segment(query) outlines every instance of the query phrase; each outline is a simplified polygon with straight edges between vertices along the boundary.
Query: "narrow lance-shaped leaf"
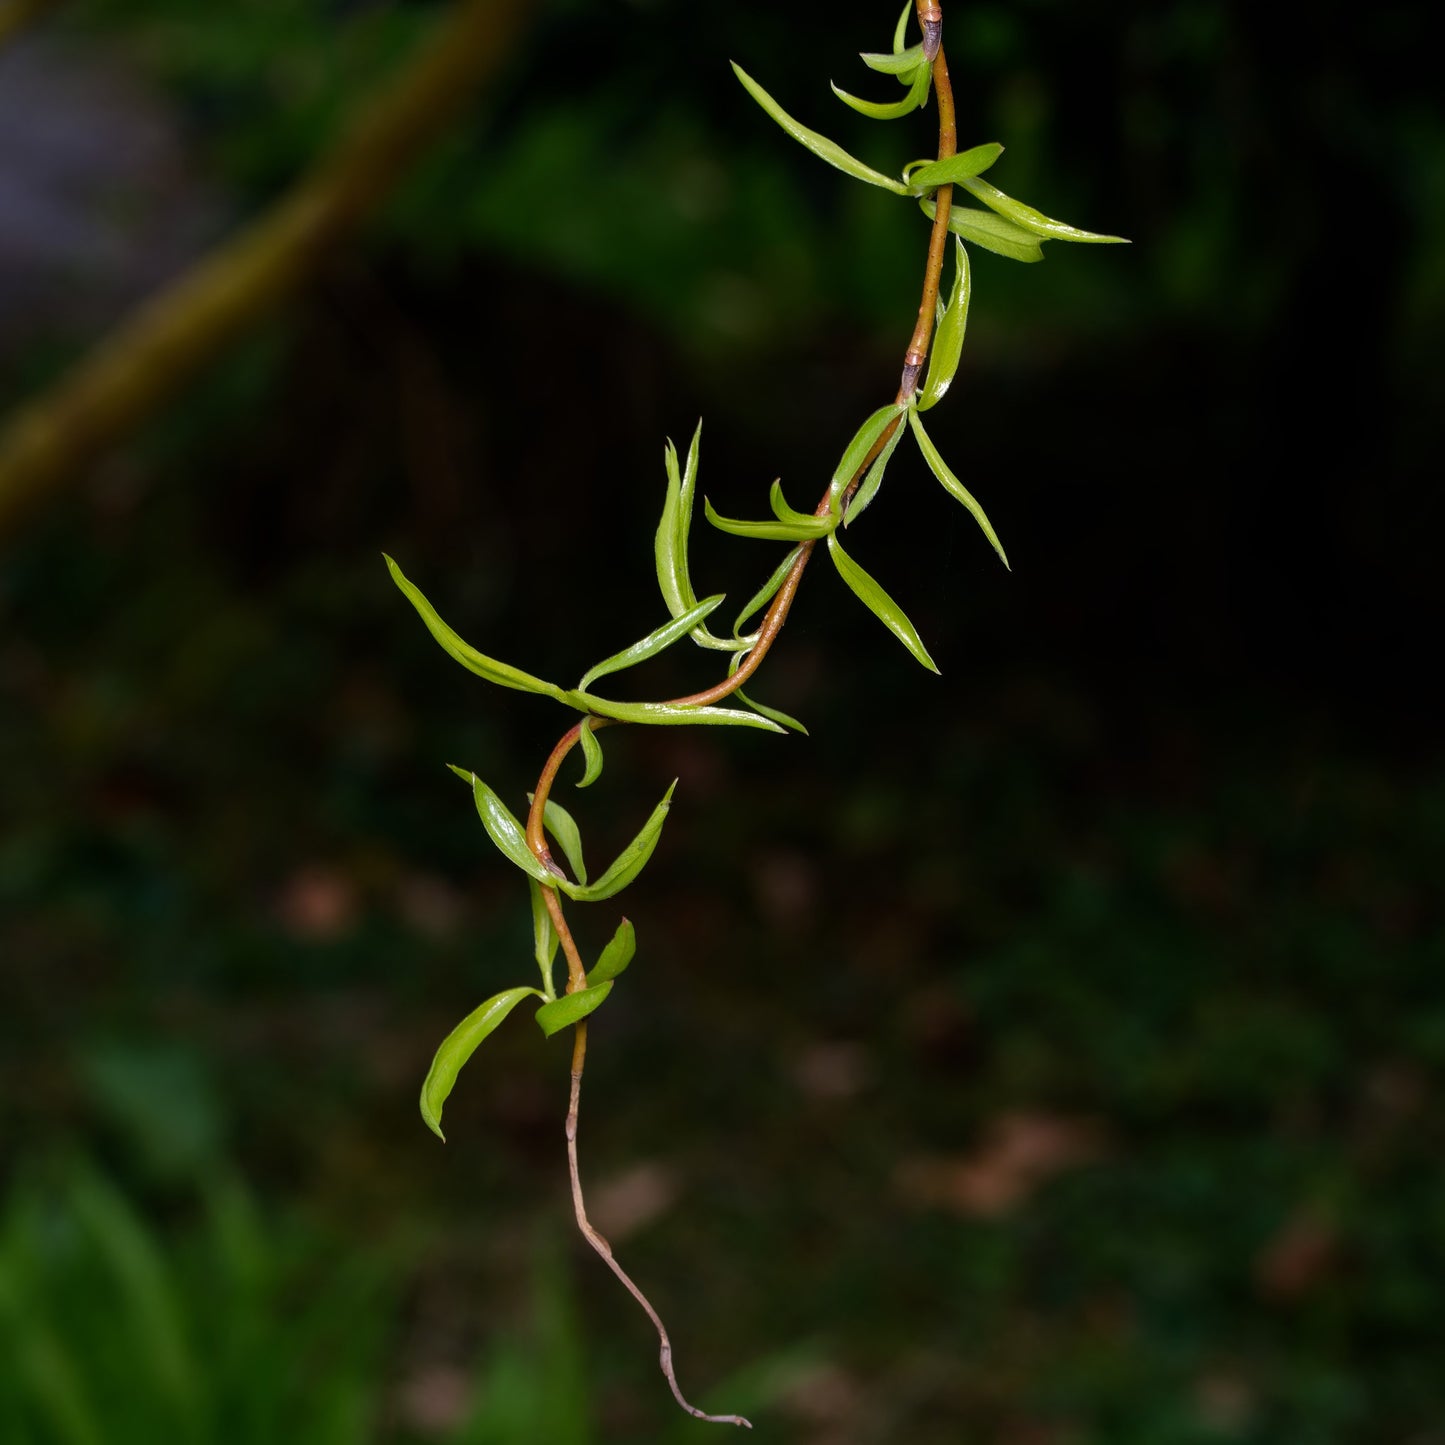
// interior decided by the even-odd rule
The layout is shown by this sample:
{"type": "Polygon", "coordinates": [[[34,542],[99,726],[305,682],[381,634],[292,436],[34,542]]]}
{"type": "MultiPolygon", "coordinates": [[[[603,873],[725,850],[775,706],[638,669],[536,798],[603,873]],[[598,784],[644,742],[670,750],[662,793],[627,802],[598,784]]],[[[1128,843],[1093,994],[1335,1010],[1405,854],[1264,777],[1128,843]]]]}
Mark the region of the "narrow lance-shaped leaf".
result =
{"type": "Polygon", "coordinates": [[[531,877],[548,886],[555,886],[556,878],[533,854],[527,844],[523,827],[501,801],[498,795],[473,773],[450,763],[449,768],[460,778],[472,785],[475,804],[488,835],[503,854],[531,877]]]}
{"type": "Polygon", "coordinates": [[[956,271],[950,297],[934,336],[924,388],[918,400],[918,410],[927,410],[937,403],[947,392],[956,374],[964,342],[971,290],[970,268],[967,253],[962,241],[955,238],[956,271]]]}
{"type": "Polygon", "coordinates": [[[830,517],[818,518],[803,514],[795,521],[746,521],[726,518],[716,512],[709,500],[704,498],[706,518],[716,528],[729,534],[757,540],[778,540],[791,541],[811,539],[827,535],[836,523],[830,517]]]}
{"type": "MultiPolygon", "coordinates": [[[[587,877],[583,856],[580,829],[570,813],[549,797],[544,807],[543,819],[544,827],[561,848],[564,856],[579,882],[585,884],[587,877]]],[[[529,802],[534,801],[534,794],[528,793],[529,802]]]]}
{"type": "Polygon", "coordinates": [[[1005,148],[1000,143],[987,143],[970,148],[952,157],[941,160],[927,161],[905,168],[904,177],[911,190],[920,193],[948,184],[955,184],[980,174],[994,164],[1005,148]]]}
{"type": "MultiPolygon", "coordinates": [[[[672,615],[678,618],[699,604],[690,579],[688,553],[689,537],[698,467],[701,427],[699,420],[690,445],[685,470],[679,472],[676,449],[669,440],[664,457],[668,483],[662,516],[654,541],[655,560],[660,589],[672,615]]],[[[701,647],[727,651],[732,645],[731,640],[717,638],[703,626],[692,629],[692,638],[701,647]]]]}
{"type": "Polygon", "coordinates": [[[673,726],[712,725],[729,725],[759,727],[765,730],[782,731],[765,719],[739,709],[711,706],[685,706],[666,703],[623,703],[580,692],[568,695],[567,700],[579,709],[596,715],[634,724],[673,726]]]}
{"type": "Polygon", "coordinates": [[[949,468],[928,436],[916,411],[910,411],[910,423],[921,452],[935,476],[950,494],[965,506],[974,517],[1005,565],[1009,566],[1006,555],[994,529],[980,505],[949,468]]]}
{"type": "Polygon", "coordinates": [[[844,527],[849,526],[867,508],[878,492],[887,467],[902,438],[904,429],[900,426],[895,428],[882,450],[872,464],[864,481],[847,506],[844,516],[844,527]]]}
{"type": "Polygon", "coordinates": [[[908,21],[915,8],[914,0],[905,0],[894,34],[892,48],[895,55],[903,53],[908,21]]]}
{"type": "Polygon", "coordinates": [[[534,935],[534,955],[543,979],[543,997],[549,1000],[555,996],[555,988],[553,980],[553,965],[560,942],[551,918],[542,889],[534,879],[528,879],[534,935]]]}
{"type": "Polygon", "coordinates": [[[383,554],[394,582],[412,604],[434,637],[446,652],[468,670],[496,685],[564,700],[564,690],[556,685],[537,678],[521,670],[486,656],[467,643],[442,620],[423,593],[410,582],[390,555],[383,554]]]}
{"type": "Polygon", "coordinates": [[[600,776],[603,766],[603,755],[601,746],[595,735],[595,724],[592,719],[584,719],[581,725],[580,741],[584,758],[584,774],[575,786],[581,788],[589,786],[600,776]]]}
{"type": "Polygon", "coordinates": [[[718,594],[697,604],[654,631],[633,645],[595,665],[581,678],[577,691],[584,692],[597,678],[629,668],[649,659],[681,639],[721,604],[726,594],[718,594]]]}
{"type": "Polygon", "coordinates": [[[768,580],[750,600],[735,622],[734,631],[741,641],[744,626],[758,612],[770,603],[781,587],[803,548],[799,545],[791,550],[771,575],[768,580]]]}
{"type": "Polygon", "coordinates": [[[871,449],[891,423],[897,422],[903,408],[894,403],[876,410],[862,425],[847,446],[833,474],[830,484],[830,506],[835,517],[838,513],[842,494],[863,465],[871,449]]]}
{"type": "Polygon", "coordinates": [[[580,1021],[596,1010],[609,994],[613,986],[610,980],[593,987],[589,987],[560,997],[553,1001],[543,1004],[537,1011],[535,1017],[544,1034],[549,1037],[566,1027],[580,1021]]]}
{"type": "Polygon", "coordinates": [[[876,72],[903,75],[918,67],[927,65],[924,55],[923,47],[920,43],[906,49],[895,48],[892,53],[866,52],[860,53],[860,57],[865,65],[876,72]]]}
{"type": "Polygon", "coordinates": [[[974,178],[960,180],[962,185],[991,209],[1025,230],[1044,238],[1081,243],[1104,244],[1128,244],[1127,239],[1118,236],[1087,232],[1050,218],[1033,208],[1008,196],[987,182],[974,178]]]}
{"type": "Polygon", "coordinates": [[[780,479],[774,481],[770,490],[770,505],[776,518],[785,523],[807,524],[820,520],[810,513],[799,512],[788,504],[782,490],[780,479]]]}
{"type": "Polygon", "coordinates": [[[600,955],[597,964],[587,973],[587,981],[590,987],[612,980],[626,969],[634,956],[636,945],[634,927],[625,916],[614,935],[600,955]]]}
{"type": "Polygon", "coordinates": [[[899,182],[872,169],[846,152],[834,142],[802,125],[784,111],[772,97],[734,62],[733,69],[743,85],[768,114],[792,137],[827,163],[856,178],[899,194],[907,194],[906,188],[899,182]]]}
{"type": "Polygon", "coordinates": [[[897,119],[921,107],[926,103],[931,83],[931,71],[926,63],[920,65],[907,93],[902,99],[894,102],[875,102],[852,95],[830,81],[830,87],[837,98],[857,112],[875,120],[888,120],[897,119]]]}
{"type": "MultiPolygon", "coordinates": [[[[949,229],[964,240],[1012,260],[1030,263],[1042,262],[1041,237],[992,212],[956,205],[952,205],[949,216],[949,229]]],[[[936,213],[936,204],[931,198],[920,201],[921,208],[931,220],[936,213]]]]}
{"type": "Polygon", "coordinates": [[[633,840],[594,884],[583,887],[558,879],[558,886],[575,900],[585,902],[601,901],[621,891],[640,873],[654,851],[669,809],[676,783],[676,779],[633,840]]]}
{"type": "Polygon", "coordinates": [[[921,664],[937,674],[938,669],[908,617],[877,581],[843,550],[835,533],[828,540],[829,552],[841,577],[854,592],[905,646],[921,664]]]}
{"type": "Polygon", "coordinates": [[[452,1090],[459,1072],[477,1048],[499,1025],[522,999],[529,996],[543,997],[540,991],[531,987],[516,987],[504,991],[489,999],[470,1014],[445,1038],[437,1050],[421,1090],[420,1109],[426,1123],[441,1139],[446,1140],[440,1122],[444,1103],[452,1090]]]}
{"type": "MultiPolygon", "coordinates": [[[[742,689],[737,688],[735,695],[750,708],[784,727],[807,735],[808,731],[803,724],[788,714],[760,703],[746,694],[742,689]]],[[[729,679],[735,675],[743,659],[747,655],[745,651],[740,651],[731,658],[728,670],[729,679]]]]}

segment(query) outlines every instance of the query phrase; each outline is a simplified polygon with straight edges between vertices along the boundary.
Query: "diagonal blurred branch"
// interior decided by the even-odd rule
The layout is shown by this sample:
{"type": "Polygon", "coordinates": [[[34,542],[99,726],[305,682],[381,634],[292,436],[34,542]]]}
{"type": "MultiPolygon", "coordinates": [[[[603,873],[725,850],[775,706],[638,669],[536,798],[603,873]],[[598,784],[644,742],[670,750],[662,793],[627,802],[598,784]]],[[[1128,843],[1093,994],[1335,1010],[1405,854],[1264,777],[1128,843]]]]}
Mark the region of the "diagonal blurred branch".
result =
{"type": "Polygon", "coordinates": [[[6,44],[43,12],[56,4],[58,0],[0,0],[0,48],[6,44]]]}
{"type": "MultiPolygon", "coordinates": [[[[400,179],[425,145],[440,133],[481,81],[501,64],[529,6],[525,0],[460,0],[386,90],[358,101],[356,116],[331,153],[268,212],[232,240],[223,244],[124,322],[48,392],[26,405],[0,433],[0,536],[46,496],[76,476],[87,463],[145,422],[242,331],[305,281],[325,251],[369,214],[400,179]]],[[[47,0],[14,0],[0,12],[0,24],[16,9],[35,11],[47,0]]]]}

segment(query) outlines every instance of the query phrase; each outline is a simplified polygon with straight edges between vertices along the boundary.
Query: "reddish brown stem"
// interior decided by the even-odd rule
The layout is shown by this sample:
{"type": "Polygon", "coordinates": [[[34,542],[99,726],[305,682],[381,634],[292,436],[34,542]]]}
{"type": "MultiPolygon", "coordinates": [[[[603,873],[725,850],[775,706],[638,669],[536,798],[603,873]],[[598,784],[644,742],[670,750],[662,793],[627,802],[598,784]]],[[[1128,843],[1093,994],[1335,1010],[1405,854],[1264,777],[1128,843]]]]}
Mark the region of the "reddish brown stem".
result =
{"type": "MultiPolygon", "coordinates": [[[[659,1336],[661,1367],[679,1407],[701,1420],[752,1428],[745,1418],[735,1415],[708,1415],[690,1404],[682,1394],[672,1365],[672,1346],[662,1320],[646,1296],[617,1262],[610,1245],[587,1217],[577,1154],[578,1115],[587,1044],[587,1023],[575,1025],[570,1101],[566,1124],[569,1169],[576,1221],[580,1232],[647,1314],[659,1336]]],[[[917,320],[905,357],[902,378],[895,401],[901,408],[913,397],[932,337],[948,234],[952,186],[939,187],[917,320]]],[[[701,707],[715,704],[738,690],[759,667],[783,628],[816,543],[812,539],[801,544],[797,557],[766,612],[755,642],[735,672],[709,689],[669,700],[673,707],[701,707]]],[[[916,0],[926,56],[931,60],[939,120],[938,160],[956,155],[956,127],[953,95],[941,38],[942,15],[937,0],[916,0]]],[[[545,806],[563,761],[581,739],[583,727],[601,728],[616,720],[593,717],[574,725],[558,740],[539,776],[527,822],[526,837],[531,852],[550,870],[557,872],[544,833],[545,806]]],[[[586,986],[586,972],[563,911],[557,888],[544,888],[544,899],[568,963],[568,994],[586,986]]],[[[840,504],[845,507],[871,465],[902,423],[902,413],[885,428],[846,487],[840,504]]],[[[826,516],[833,504],[830,487],[819,502],[814,515],[826,516]]]]}

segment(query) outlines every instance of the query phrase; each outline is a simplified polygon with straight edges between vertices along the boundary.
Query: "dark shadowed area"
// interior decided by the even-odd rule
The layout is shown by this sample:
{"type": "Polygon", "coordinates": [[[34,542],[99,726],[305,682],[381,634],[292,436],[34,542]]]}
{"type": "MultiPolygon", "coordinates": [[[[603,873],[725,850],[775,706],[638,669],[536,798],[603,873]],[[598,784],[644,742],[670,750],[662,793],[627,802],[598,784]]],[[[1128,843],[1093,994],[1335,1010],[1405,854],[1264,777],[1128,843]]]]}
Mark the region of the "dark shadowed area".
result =
{"type": "MultiPolygon", "coordinates": [[[[1047,246],[1042,266],[976,253],[964,362],[928,429],[1005,540],[1012,572],[907,446],[847,546],[913,617],[942,675],[919,668],[818,557],[750,694],[803,720],[809,736],[726,729],[609,730],[603,777],[582,793],[569,760],[556,795],[582,823],[595,873],[680,778],[661,846],[625,899],[571,911],[589,957],[629,915],[638,957],[593,1022],[580,1145],[596,1221],[669,1321],[683,1385],[706,1407],[752,1414],[755,1439],[816,1445],[1445,1445],[1441,1350],[1445,1261],[1445,769],[1439,721],[1445,278],[1445,124],[1424,6],[1276,10],[1202,0],[942,4],[962,144],[1005,143],[990,180],[1050,213],[1133,246],[1047,246]]],[[[444,763],[476,770],[518,813],[569,713],[549,700],[487,686],[440,651],[385,572],[387,551],[475,647],[562,685],[666,620],[652,568],[665,444],[702,427],[700,489],[726,517],[763,517],[772,478],[811,507],[857,425],[892,396],[917,306],[928,230],[913,201],[857,184],[792,144],[735,83],[735,59],[797,116],[891,175],[935,147],[932,111],[883,126],[828,94],[896,95],[855,53],[889,48],[890,5],[495,0],[497,51],[387,190],[149,411],[103,436],[89,403],[61,429],[77,456],[11,511],[15,432],[136,309],[285,202],[467,0],[60,0],[0,45],[0,1438],[8,1445],[573,1445],[719,1438],[672,1406],[647,1322],[572,1230],[563,1136],[569,1050],[518,1011],[463,1070],[437,1141],[415,1100],[437,1042],[486,996],[534,976],[528,893],[444,763]]],[[[718,534],[696,518],[692,575],[729,620],[787,548],[718,534]]],[[[624,699],[670,697],[717,681],[727,656],[682,646],[609,682],[624,699]]]]}

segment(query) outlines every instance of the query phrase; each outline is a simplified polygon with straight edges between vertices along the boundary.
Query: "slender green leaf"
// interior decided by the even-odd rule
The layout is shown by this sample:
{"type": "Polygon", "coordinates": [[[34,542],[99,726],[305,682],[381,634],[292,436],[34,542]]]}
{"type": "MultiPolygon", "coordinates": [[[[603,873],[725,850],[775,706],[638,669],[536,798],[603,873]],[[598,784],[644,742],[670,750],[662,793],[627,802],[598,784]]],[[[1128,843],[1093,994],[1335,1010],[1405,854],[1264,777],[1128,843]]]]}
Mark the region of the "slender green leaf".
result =
{"type": "Polygon", "coordinates": [[[555,996],[553,977],[553,965],[559,945],[559,940],[548,909],[542,889],[534,879],[528,879],[534,935],[534,956],[543,978],[543,996],[549,999],[555,996]]]}
{"type": "MultiPolygon", "coordinates": [[[[976,208],[952,205],[949,216],[949,229],[963,239],[1009,259],[1031,263],[1043,260],[1040,237],[1002,217],[976,208]]],[[[919,205],[931,220],[936,212],[935,201],[925,198],[919,205]]]]}
{"type": "Polygon", "coordinates": [[[481,654],[462,639],[441,619],[422,592],[409,581],[392,558],[383,554],[394,582],[413,605],[429,630],[444,650],[469,671],[499,686],[535,693],[563,700],[565,692],[560,687],[481,654]]]}
{"type": "MultiPolygon", "coordinates": [[[[544,807],[543,817],[544,827],[561,848],[578,882],[586,884],[587,877],[583,855],[580,829],[571,815],[559,804],[549,798],[544,807]]],[[[534,794],[528,793],[529,802],[534,801],[534,794]]]]}
{"type": "Polygon", "coordinates": [[[877,581],[844,551],[835,533],[828,540],[829,552],[841,577],[854,592],[879,618],[921,664],[937,674],[938,669],[908,617],[877,581]]]}
{"type": "Polygon", "coordinates": [[[908,20],[915,10],[914,0],[906,0],[896,26],[892,48],[895,54],[903,53],[908,20]]]}
{"type": "Polygon", "coordinates": [[[638,833],[596,883],[588,886],[580,886],[558,879],[558,886],[576,901],[597,902],[612,896],[630,884],[642,870],[655,848],[668,812],[676,784],[676,779],[638,833]]]}
{"type": "Polygon", "coordinates": [[[681,639],[721,604],[726,594],[718,594],[695,605],[631,646],[595,665],[580,680],[577,691],[584,692],[592,682],[603,676],[629,668],[649,659],[681,639]]]}
{"type": "Polygon", "coordinates": [[[784,111],[772,97],[734,62],[733,69],[743,85],[768,114],[792,137],[827,163],[856,178],[899,194],[907,194],[906,188],[899,182],[872,169],[846,152],[835,143],[802,125],[784,111]]]}
{"type": "Polygon", "coordinates": [[[549,1038],[562,1029],[579,1022],[597,1009],[610,993],[613,986],[611,980],[570,993],[542,1005],[537,1011],[535,1017],[544,1034],[549,1038]]]}
{"type": "Polygon", "coordinates": [[[849,526],[868,506],[877,494],[887,467],[902,438],[904,430],[900,425],[895,429],[870,467],[863,483],[848,503],[844,516],[844,527],[849,526]]]}
{"type": "Polygon", "coordinates": [[[708,522],[721,531],[751,539],[791,541],[813,539],[827,535],[836,523],[830,518],[821,518],[799,513],[797,521],[742,521],[723,517],[716,512],[709,500],[704,498],[705,511],[708,522]]]}
{"type": "Polygon", "coordinates": [[[753,714],[737,709],[707,706],[682,706],[666,703],[622,703],[584,693],[572,694],[576,706],[595,715],[635,724],[684,726],[691,725],[727,725],[750,726],[779,731],[776,727],[753,714]]]}
{"type": "Polygon", "coordinates": [[[788,504],[782,490],[780,478],[772,484],[770,491],[770,505],[776,518],[783,523],[807,524],[818,520],[814,514],[797,511],[788,504]]]}
{"type": "Polygon", "coordinates": [[[556,878],[533,854],[527,844],[523,827],[492,790],[473,773],[455,765],[447,765],[457,776],[471,783],[477,811],[491,839],[503,854],[531,877],[548,886],[555,886],[556,878]]]}
{"type": "Polygon", "coordinates": [[[504,991],[487,1000],[455,1027],[438,1048],[421,1090],[420,1105],[422,1115],[429,1128],[445,1141],[441,1121],[443,1106],[453,1088],[459,1071],[487,1036],[491,1034],[522,999],[529,996],[543,997],[538,988],[516,987],[504,991]]]}
{"type": "Polygon", "coordinates": [[[971,275],[967,253],[961,239],[955,238],[955,276],[949,300],[935,333],[924,387],[917,404],[919,411],[930,409],[946,394],[956,374],[964,342],[971,291],[971,275]]]}
{"type": "Polygon", "coordinates": [[[589,786],[600,776],[603,766],[603,756],[601,746],[595,735],[595,723],[590,719],[585,719],[581,725],[580,741],[584,757],[584,775],[575,786],[581,788],[589,786]]]}
{"type": "Polygon", "coordinates": [[[876,410],[862,425],[848,444],[833,474],[830,484],[830,496],[833,515],[838,514],[842,494],[863,466],[871,449],[890,425],[896,423],[904,408],[894,403],[876,410]]]}
{"type": "Polygon", "coordinates": [[[1126,238],[1081,230],[1052,219],[1033,208],[1008,196],[987,182],[974,178],[960,179],[962,185],[991,209],[1025,230],[1044,238],[1083,243],[1104,244],[1129,244],[1126,238]]]}
{"type": "Polygon", "coordinates": [[[928,64],[924,56],[923,45],[920,43],[902,50],[896,49],[891,53],[861,52],[860,57],[865,65],[876,72],[901,75],[928,64]]]}
{"type": "Polygon", "coordinates": [[[756,712],[764,717],[789,729],[808,735],[808,730],[801,722],[782,711],[760,703],[746,694],[740,687],[736,693],[737,697],[756,712]]]}
{"type": "Polygon", "coordinates": [[[624,917],[613,937],[602,951],[597,963],[587,975],[589,987],[614,979],[628,967],[635,953],[636,943],[633,925],[624,917]]]}
{"type": "Polygon", "coordinates": [[[909,421],[920,449],[931,470],[946,490],[970,511],[1006,567],[1010,567],[1006,555],[994,529],[980,505],[949,468],[928,436],[916,411],[910,411],[909,421]]]}
{"type": "Polygon", "coordinates": [[[921,165],[908,167],[904,175],[911,190],[920,193],[948,184],[954,184],[978,175],[993,165],[1005,148],[999,143],[987,143],[973,147],[948,159],[925,162],[921,165]]]}
{"type": "Polygon", "coordinates": [[[926,104],[931,82],[931,69],[925,64],[920,66],[907,94],[897,102],[874,102],[854,96],[830,81],[830,86],[837,98],[854,110],[872,119],[881,120],[897,119],[926,104]]]}
{"type": "MultiPolygon", "coordinates": [[[[654,541],[655,562],[660,589],[672,616],[680,617],[699,605],[689,575],[688,544],[698,467],[701,425],[699,420],[689,450],[685,470],[679,473],[676,449],[669,440],[664,456],[668,482],[662,517],[654,541]]],[[[692,639],[700,646],[717,650],[730,650],[731,640],[717,638],[704,627],[698,626],[692,630],[692,639]]]]}
{"type": "Polygon", "coordinates": [[[760,589],[750,600],[734,624],[734,631],[742,641],[742,628],[754,615],[768,604],[778,592],[797,559],[802,549],[801,544],[791,550],[760,589]]]}

